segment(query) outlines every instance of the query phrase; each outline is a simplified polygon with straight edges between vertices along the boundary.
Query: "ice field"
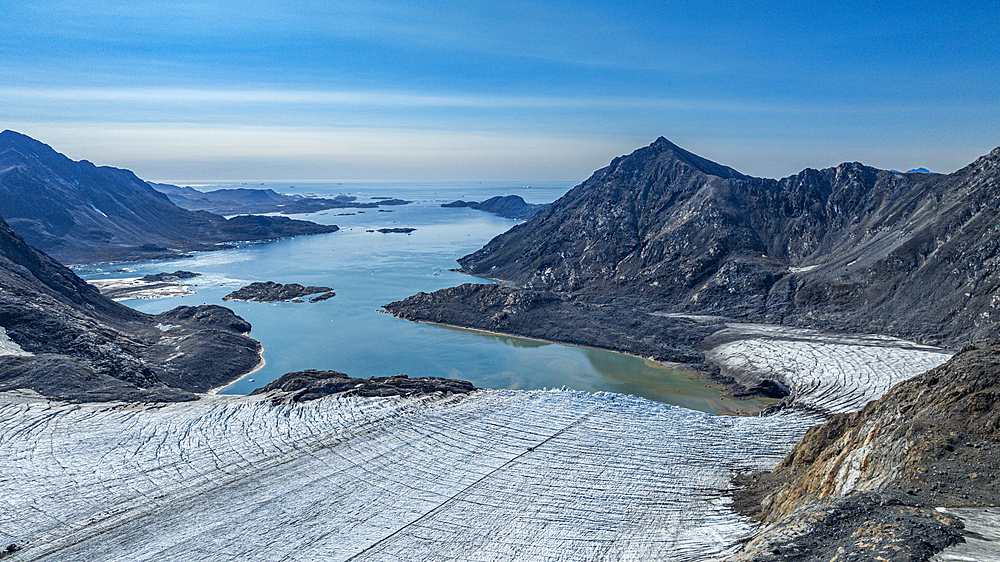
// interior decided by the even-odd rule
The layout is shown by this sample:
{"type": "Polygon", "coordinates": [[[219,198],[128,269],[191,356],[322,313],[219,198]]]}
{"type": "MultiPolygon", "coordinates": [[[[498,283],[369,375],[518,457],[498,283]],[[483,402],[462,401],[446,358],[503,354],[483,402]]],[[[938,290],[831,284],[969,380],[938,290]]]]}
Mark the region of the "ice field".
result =
{"type": "Polygon", "coordinates": [[[946,354],[905,346],[816,341],[804,351],[800,342],[772,336],[747,340],[728,356],[753,359],[756,365],[779,365],[797,400],[808,401],[810,408],[764,417],[715,416],[630,396],[565,390],[541,391],[486,390],[468,396],[370,399],[332,396],[301,404],[275,405],[263,397],[207,396],[196,402],[155,406],[53,403],[29,393],[8,392],[0,396],[0,541],[21,545],[17,560],[484,560],[708,560],[725,558],[754,527],[728,509],[723,493],[733,472],[769,468],[778,462],[809,426],[821,420],[812,408],[838,412],[946,358],[946,354]],[[881,350],[891,354],[874,368],[866,367],[881,350]]]}

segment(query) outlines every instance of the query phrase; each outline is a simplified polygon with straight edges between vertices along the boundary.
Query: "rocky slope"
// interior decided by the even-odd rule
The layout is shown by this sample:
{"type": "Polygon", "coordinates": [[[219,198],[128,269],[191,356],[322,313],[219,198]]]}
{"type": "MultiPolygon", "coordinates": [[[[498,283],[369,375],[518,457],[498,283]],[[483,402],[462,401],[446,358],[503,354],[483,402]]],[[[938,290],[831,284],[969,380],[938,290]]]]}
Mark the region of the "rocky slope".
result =
{"type": "MultiPolygon", "coordinates": [[[[929,536],[939,532],[945,544],[957,541],[961,525],[931,507],[990,508],[1000,504],[1000,339],[969,344],[945,364],[901,383],[880,399],[851,414],[841,414],[812,429],[771,473],[759,474],[743,482],[749,486],[738,492],[736,504],[747,514],[762,520],[770,526],[746,547],[743,559],[784,559],[765,555],[793,544],[822,543],[828,525],[812,523],[825,517],[839,518],[838,529],[846,535],[863,536],[862,528],[876,518],[886,519],[880,525],[882,538],[909,539],[916,523],[941,529],[919,537],[935,543],[929,536]],[[864,502],[864,517],[853,517],[859,502],[864,502]]],[[[889,559],[925,560],[915,554],[912,558],[889,559]]],[[[909,540],[908,544],[920,546],[920,540],[909,540]]],[[[885,546],[897,542],[884,539],[885,546]]]]}
{"type": "Polygon", "coordinates": [[[16,353],[0,354],[0,390],[27,388],[57,399],[79,401],[128,400],[194,400],[193,392],[203,392],[243,375],[259,363],[260,344],[246,335],[251,326],[226,308],[215,306],[181,307],[155,316],[141,313],[111,301],[55,260],[29,246],[0,217],[0,324],[5,338],[17,346],[16,353]]]}
{"type": "Polygon", "coordinates": [[[723,327],[719,322],[698,323],[688,319],[649,315],[634,315],[618,308],[595,305],[560,297],[550,292],[511,289],[492,284],[468,284],[457,287],[444,289],[430,294],[422,293],[385,305],[386,311],[408,320],[454,325],[491,332],[517,334],[528,337],[571,344],[592,346],[598,344],[602,348],[667,362],[694,363],[703,361],[698,346],[703,340],[723,327]]]}
{"type": "Polygon", "coordinates": [[[953,174],[899,174],[850,163],[822,170],[809,169],[780,180],[754,178],[691,154],[662,139],[618,159],[526,222],[495,238],[484,248],[459,260],[465,273],[501,280],[514,286],[550,291],[593,303],[627,299],[639,307],[856,332],[878,332],[936,344],[954,344],[987,335],[994,323],[1000,261],[1000,221],[994,211],[1000,204],[1000,148],[953,174]]]}
{"type": "Polygon", "coordinates": [[[75,162],[42,143],[12,131],[0,132],[0,213],[14,230],[32,245],[65,263],[79,263],[114,260],[144,259],[173,256],[185,251],[215,249],[219,243],[246,240],[259,240],[336,231],[336,227],[278,217],[238,217],[229,220],[207,212],[193,212],[179,207],[128,170],[96,166],[86,161],[75,162]]]}

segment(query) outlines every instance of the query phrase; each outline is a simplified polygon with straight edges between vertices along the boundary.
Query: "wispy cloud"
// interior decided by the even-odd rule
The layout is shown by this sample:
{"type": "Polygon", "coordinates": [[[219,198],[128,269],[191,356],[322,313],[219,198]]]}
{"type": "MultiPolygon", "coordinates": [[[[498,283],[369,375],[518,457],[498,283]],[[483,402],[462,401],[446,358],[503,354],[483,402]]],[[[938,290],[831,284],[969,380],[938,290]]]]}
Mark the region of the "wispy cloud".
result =
{"type": "Polygon", "coordinates": [[[852,101],[791,102],[763,99],[734,99],[730,96],[712,98],[593,96],[538,96],[422,93],[391,90],[230,89],[180,88],[108,88],[24,87],[0,86],[0,94],[10,103],[100,103],[105,102],[147,104],[229,104],[235,106],[262,104],[410,108],[531,109],[590,110],[595,109],[625,109],[631,111],[649,109],[710,112],[765,113],[795,114],[805,112],[856,113],[861,112],[884,113],[929,112],[961,108],[974,110],[994,106],[987,100],[973,105],[945,100],[932,106],[924,103],[860,103],[852,101]]]}
{"type": "Polygon", "coordinates": [[[884,167],[953,169],[999,144],[995,115],[1000,111],[1000,31],[970,24],[1000,19],[1000,6],[987,1],[940,7],[764,1],[760,3],[577,0],[472,2],[453,0],[359,0],[352,2],[265,0],[111,1],[55,0],[48,2],[8,2],[0,26],[0,127],[17,128],[83,158],[134,167],[153,178],[214,177],[414,177],[419,171],[429,178],[581,178],[611,158],[662,136],[751,174],[779,175],[859,157],[884,167]]]}

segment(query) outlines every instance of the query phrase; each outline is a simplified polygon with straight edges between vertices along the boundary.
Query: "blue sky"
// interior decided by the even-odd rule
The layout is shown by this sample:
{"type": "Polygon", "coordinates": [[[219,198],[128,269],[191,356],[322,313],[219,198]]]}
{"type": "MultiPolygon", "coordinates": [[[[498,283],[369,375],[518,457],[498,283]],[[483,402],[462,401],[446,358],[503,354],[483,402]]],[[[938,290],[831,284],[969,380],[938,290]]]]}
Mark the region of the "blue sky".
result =
{"type": "Polygon", "coordinates": [[[954,171],[1000,144],[1000,5],[995,2],[873,4],[866,2],[541,2],[500,0],[488,3],[431,1],[161,2],[51,1],[6,2],[0,20],[0,126],[26,133],[77,159],[130,168],[143,178],[160,181],[239,179],[438,179],[581,180],[616,157],[663,136],[692,151],[753,175],[776,177],[853,160],[884,168],[954,171]]]}

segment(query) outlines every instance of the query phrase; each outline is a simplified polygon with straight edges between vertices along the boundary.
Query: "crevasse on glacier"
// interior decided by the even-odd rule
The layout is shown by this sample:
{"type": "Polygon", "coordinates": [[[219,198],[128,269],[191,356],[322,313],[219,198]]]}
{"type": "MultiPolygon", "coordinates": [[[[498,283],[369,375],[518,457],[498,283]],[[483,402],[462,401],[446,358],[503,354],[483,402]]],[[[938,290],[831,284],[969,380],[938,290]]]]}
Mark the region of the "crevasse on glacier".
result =
{"type": "MultiPolygon", "coordinates": [[[[261,397],[207,396],[197,402],[155,406],[53,403],[27,394],[5,393],[0,400],[0,539],[26,547],[17,554],[23,560],[385,560],[710,560],[725,557],[752,527],[727,508],[723,493],[733,472],[772,467],[819,417],[796,410],[768,417],[744,418],[714,416],[634,397],[605,393],[500,390],[478,392],[466,397],[358,398],[332,396],[303,404],[275,405],[261,397]]],[[[846,408],[897,378],[905,378],[948,358],[938,351],[867,342],[818,341],[809,346],[770,335],[763,344],[748,336],[741,347],[719,349],[720,360],[781,373],[798,397],[829,411],[846,408]],[[860,366],[888,352],[884,368],[865,371],[860,366]]]]}

